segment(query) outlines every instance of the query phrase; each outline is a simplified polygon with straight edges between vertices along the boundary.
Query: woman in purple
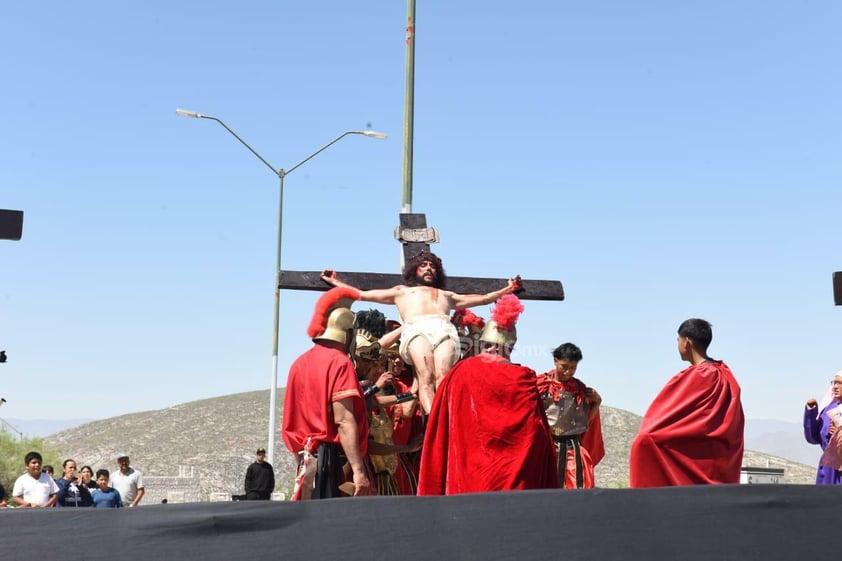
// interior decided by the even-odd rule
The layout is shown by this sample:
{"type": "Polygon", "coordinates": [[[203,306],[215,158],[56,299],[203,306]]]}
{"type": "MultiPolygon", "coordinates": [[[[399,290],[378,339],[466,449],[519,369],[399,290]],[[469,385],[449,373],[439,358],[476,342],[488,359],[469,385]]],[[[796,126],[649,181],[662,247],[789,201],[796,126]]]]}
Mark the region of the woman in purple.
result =
{"type": "Polygon", "coordinates": [[[829,394],[820,406],[814,397],[807,400],[804,414],[803,423],[805,439],[812,444],[819,444],[824,452],[818,466],[816,480],[816,485],[842,485],[842,431],[837,430],[842,424],[842,370],[835,375],[829,394]]]}

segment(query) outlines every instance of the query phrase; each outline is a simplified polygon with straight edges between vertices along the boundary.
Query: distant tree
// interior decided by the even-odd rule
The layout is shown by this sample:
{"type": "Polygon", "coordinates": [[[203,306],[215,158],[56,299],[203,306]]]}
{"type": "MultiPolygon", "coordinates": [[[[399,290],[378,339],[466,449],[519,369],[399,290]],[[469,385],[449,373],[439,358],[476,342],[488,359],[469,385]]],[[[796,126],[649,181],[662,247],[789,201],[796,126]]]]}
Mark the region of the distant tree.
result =
{"type": "MultiPolygon", "coordinates": [[[[65,458],[60,458],[60,452],[54,447],[48,445],[40,438],[20,439],[17,435],[13,435],[3,428],[0,432],[0,481],[10,494],[15,480],[25,471],[24,460],[27,453],[31,451],[38,451],[42,456],[45,464],[51,464],[55,466],[61,466],[65,458]]],[[[59,476],[60,469],[54,475],[59,476]]]]}

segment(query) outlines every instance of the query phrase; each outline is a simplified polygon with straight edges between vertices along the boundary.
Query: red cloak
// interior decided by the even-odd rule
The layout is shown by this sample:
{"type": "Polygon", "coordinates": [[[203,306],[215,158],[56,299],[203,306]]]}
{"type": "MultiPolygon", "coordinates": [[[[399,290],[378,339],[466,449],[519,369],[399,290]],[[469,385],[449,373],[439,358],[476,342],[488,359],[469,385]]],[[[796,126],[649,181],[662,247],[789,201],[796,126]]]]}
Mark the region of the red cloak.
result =
{"type": "Polygon", "coordinates": [[[643,418],[638,434],[632,444],[630,456],[630,486],[634,488],[700,484],[739,483],[743,451],[744,416],[740,398],[740,388],[730,369],[722,361],[708,361],[691,367],[673,377],[656,397],[643,418]]]}
{"type": "Polygon", "coordinates": [[[510,363],[499,357],[485,354],[461,360],[450,370],[437,390],[427,424],[421,462],[418,495],[434,495],[524,489],[557,488],[556,457],[551,434],[536,386],[535,372],[528,368],[510,363]]]}

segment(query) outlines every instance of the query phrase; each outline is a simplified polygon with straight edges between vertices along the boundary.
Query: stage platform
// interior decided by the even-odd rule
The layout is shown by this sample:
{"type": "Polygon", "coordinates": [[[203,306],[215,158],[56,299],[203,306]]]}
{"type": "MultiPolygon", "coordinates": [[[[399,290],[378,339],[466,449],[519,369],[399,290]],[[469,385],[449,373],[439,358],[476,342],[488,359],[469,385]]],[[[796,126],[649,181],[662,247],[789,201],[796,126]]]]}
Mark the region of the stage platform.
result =
{"type": "Polygon", "coordinates": [[[580,561],[633,560],[789,561],[833,554],[842,502],[842,488],[780,485],[733,485],[635,490],[625,489],[508,492],[442,497],[420,497],[339,499],[301,503],[279,502],[237,502],[149,505],[131,509],[0,509],[3,558],[16,560],[223,561],[270,559],[309,560],[363,559],[368,560],[533,560],[570,559],[580,561]]]}

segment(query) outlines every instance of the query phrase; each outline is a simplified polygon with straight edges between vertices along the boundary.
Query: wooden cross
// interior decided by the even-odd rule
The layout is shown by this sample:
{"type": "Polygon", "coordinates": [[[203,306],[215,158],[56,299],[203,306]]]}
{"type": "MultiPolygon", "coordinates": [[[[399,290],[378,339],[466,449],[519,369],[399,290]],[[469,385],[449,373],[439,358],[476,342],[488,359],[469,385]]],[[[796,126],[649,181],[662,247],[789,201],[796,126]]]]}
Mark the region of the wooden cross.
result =
{"type": "Polygon", "coordinates": [[[833,282],[834,304],[838,306],[842,305],[842,272],[838,271],[833,273],[833,282]]]}
{"type": "MultiPolygon", "coordinates": [[[[422,250],[430,250],[430,244],[438,240],[438,236],[434,229],[427,227],[425,214],[401,213],[400,218],[400,225],[396,231],[396,237],[403,245],[405,262],[422,250]]],[[[362,290],[383,289],[406,283],[401,274],[337,271],[338,278],[345,282],[362,290]]],[[[321,280],[321,271],[302,271],[280,270],[279,289],[325,291],[332,288],[321,280]]],[[[460,294],[481,294],[495,291],[506,286],[508,279],[465,277],[448,277],[447,289],[460,294]]],[[[561,281],[545,280],[527,280],[522,280],[523,290],[518,293],[519,299],[532,300],[561,301],[565,298],[561,281]]]]}

